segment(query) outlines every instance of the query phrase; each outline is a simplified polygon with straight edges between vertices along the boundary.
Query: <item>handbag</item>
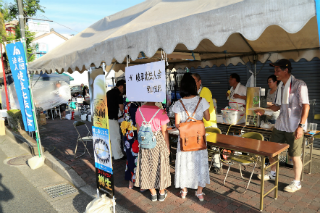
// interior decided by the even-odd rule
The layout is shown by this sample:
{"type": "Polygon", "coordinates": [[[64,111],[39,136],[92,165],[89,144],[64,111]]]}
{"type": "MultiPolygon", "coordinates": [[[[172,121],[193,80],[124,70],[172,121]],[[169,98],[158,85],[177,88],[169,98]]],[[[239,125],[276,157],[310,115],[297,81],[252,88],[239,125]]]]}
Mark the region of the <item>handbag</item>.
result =
{"type": "Polygon", "coordinates": [[[186,121],[185,122],[180,124],[179,129],[178,127],[180,134],[180,147],[181,151],[195,151],[207,149],[206,141],[205,136],[205,129],[204,124],[202,120],[195,120],[194,116],[199,105],[202,99],[201,96],[197,105],[191,117],[190,116],[181,99],[180,101],[188,117],[186,121]]]}

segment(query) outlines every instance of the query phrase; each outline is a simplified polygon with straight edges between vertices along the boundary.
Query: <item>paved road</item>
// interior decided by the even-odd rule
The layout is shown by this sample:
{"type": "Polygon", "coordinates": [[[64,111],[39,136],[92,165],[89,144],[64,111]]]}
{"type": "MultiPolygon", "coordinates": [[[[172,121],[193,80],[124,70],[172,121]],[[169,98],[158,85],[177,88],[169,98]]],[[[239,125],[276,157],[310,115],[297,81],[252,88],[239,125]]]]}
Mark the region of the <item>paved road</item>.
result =
{"type": "Polygon", "coordinates": [[[0,148],[0,213],[13,213],[22,212],[26,213],[43,212],[57,212],[51,205],[40,193],[26,178],[16,167],[10,166],[5,164],[4,162],[7,156],[0,148]]]}

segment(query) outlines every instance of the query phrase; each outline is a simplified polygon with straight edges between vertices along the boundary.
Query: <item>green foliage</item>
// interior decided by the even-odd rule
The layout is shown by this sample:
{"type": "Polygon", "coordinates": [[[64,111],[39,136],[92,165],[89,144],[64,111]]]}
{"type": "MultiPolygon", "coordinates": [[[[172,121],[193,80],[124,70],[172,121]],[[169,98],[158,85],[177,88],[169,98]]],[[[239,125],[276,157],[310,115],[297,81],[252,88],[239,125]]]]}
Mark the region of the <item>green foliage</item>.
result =
{"type": "MultiPolygon", "coordinates": [[[[0,11],[2,14],[3,18],[0,17],[0,23],[2,19],[6,22],[9,22],[15,19],[17,19],[18,13],[18,7],[17,0],[14,1],[16,2],[10,3],[5,2],[2,0],[0,0],[0,11]]],[[[40,0],[23,0],[23,11],[24,17],[30,17],[34,16],[39,12],[43,12],[44,14],[44,9],[45,8],[40,5],[40,0]]],[[[24,19],[25,31],[26,40],[27,52],[27,56],[28,62],[31,62],[36,59],[36,55],[33,53],[36,51],[36,47],[31,44],[35,37],[35,33],[30,32],[27,27],[26,25],[27,19],[24,19]]],[[[17,40],[21,38],[20,25],[17,25],[15,30],[16,34],[17,35],[7,35],[5,31],[5,26],[4,29],[4,33],[0,28],[0,42],[3,43],[4,41],[8,41],[17,40]],[[5,36],[1,38],[1,35],[5,36]]]]}
{"type": "MultiPolygon", "coordinates": [[[[43,7],[39,4],[40,2],[40,0],[23,0],[23,12],[25,17],[31,17],[36,15],[39,11],[44,13],[44,11],[43,7]]],[[[9,10],[10,16],[14,18],[17,17],[18,13],[18,6],[17,2],[15,3],[10,3],[9,6],[9,10]]]]}
{"type": "Polygon", "coordinates": [[[7,113],[9,116],[9,118],[8,118],[10,126],[15,129],[19,130],[24,128],[23,124],[21,111],[17,109],[11,109],[13,110],[8,110],[7,113]]]}
{"type": "Polygon", "coordinates": [[[3,15],[4,21],[7,22],[8,22],[14,19],[16,17],[11,17],[10,13],[9,4],[7,2],[3,2],[3,0],[0,0],[0,11],[3,15]]]}
{"type": "MultiPolygon", "coordinates": [[[[29,31],[27,26],[26,25],[25,32],[26,39],[27,51],[27,56],[28,62],[32,62],[36,57],[34,53],[36,50],[36,46],[34,46],[31,44],[35,37],[35,33],[29,31]]],[[[20,39],[21,37],[20,25],[18,25],[15,30],[16,35],[15,38],[16,39],[20,39]]]]}
{"type": "Polygon", "coordinates": [[[0,43],[4,43],[2,42],[6,41],[6,34],[5,23],[4,18],[2,13],[0,11],[0,43]]]}

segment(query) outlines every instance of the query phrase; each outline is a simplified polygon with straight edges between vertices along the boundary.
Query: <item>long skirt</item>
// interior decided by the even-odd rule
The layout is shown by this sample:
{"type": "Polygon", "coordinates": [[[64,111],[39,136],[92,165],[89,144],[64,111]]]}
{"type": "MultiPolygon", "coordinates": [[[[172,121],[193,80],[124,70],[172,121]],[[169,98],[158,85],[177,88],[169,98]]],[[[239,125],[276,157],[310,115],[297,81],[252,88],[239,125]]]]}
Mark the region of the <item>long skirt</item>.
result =
{"type": "Polygon", "coordinates": [[[155,132],[157,143],[154,149],[146,149],[140,148],[138,158],[138,162],[136,172],[136,177],[135,186],[144,189],[159,189],[161,190],[171,186],[171,181],[170,168],[169,157],[170,153],[169,153],[167,145],[161,132],[159,130],[156,134],[155,132]]]}

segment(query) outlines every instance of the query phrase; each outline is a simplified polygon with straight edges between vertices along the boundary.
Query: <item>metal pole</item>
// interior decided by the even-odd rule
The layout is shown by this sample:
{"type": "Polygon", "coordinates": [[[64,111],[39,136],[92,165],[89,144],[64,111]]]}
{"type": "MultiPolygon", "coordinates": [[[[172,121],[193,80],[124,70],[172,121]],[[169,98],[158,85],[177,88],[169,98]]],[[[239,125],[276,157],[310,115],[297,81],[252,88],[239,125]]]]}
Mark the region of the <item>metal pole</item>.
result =
{"type": "Polygon", "coordinates": [[[17,1],[19,16],[18,14],[20,29],[21,33],[21,37],[24,41],[25,37],[25,30],[24,21],[23,8],[23,4],[22,0],[15,0],[17,1]]]}
{"type": "MultiPolygon", "coordinates": [[[[39,131],[37,120],[36,113],[36,109],[33,101],[32,84],[29,72],[27,70],[29,81],[29,83],[30,95],[32,107],[33,116],[35,127],[36,138],[38,149],[39,159],[43,155],[42,150],[41,141],[39,131]]],[[[24,48],[26,68],[27,68],[28,61],[27,57],[26,44],[25,39],[22,39],[22,41],[24,48]]]]}
{"type": "Polygon", "coordinates": [[[2,44],[0,48],[1,52],[1,59],[2,67],[4,82],[5,91],[6,99],[7,110],[10,110],[10,105],[8,95],[7,86],[6,79],[6,75],[4,67],[3,59],[2,50],[2,44]]]}

